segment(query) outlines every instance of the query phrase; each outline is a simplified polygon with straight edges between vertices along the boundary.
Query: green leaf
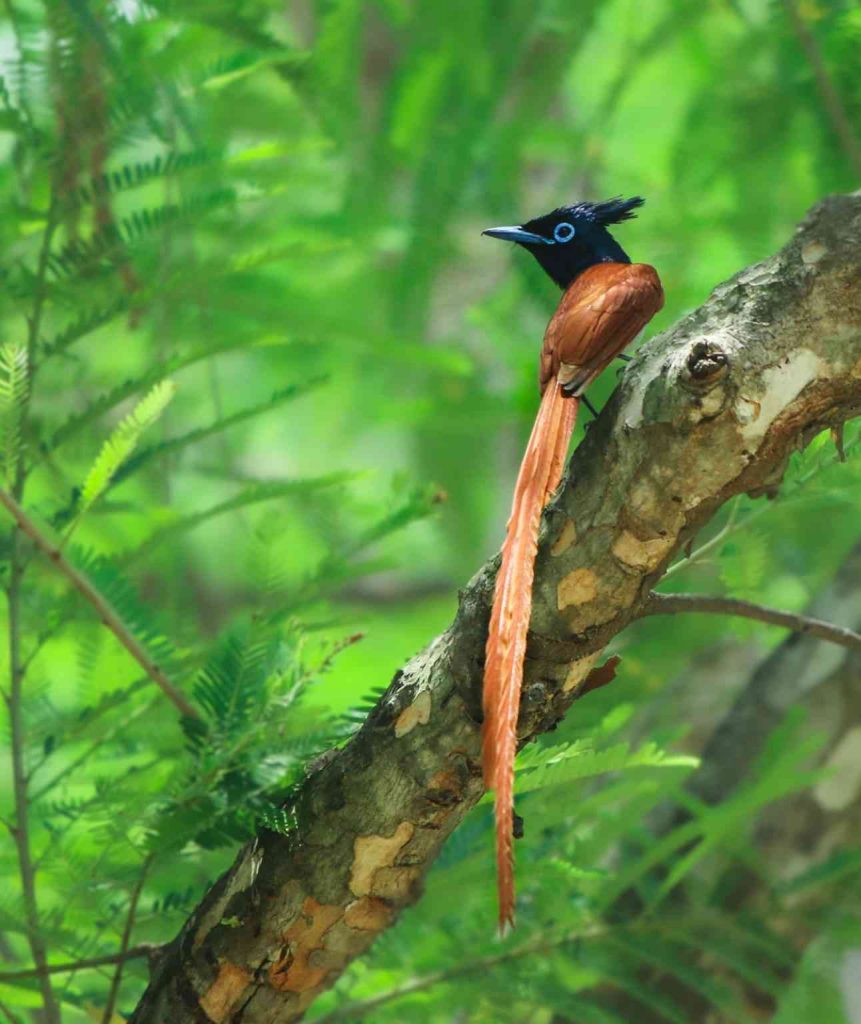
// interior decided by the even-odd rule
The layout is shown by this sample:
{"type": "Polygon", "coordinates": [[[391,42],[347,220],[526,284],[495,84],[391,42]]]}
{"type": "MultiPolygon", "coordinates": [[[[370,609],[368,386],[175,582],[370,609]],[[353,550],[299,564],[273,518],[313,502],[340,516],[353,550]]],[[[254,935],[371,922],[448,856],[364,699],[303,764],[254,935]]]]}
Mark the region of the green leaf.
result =
{"type": "Polygon", "coordinates": [[[823,930],[806,949],[800,967],[795,973],[773,1019],[776,1024],[807,1024],[820,1021],[830,1024],[852,1024],[853,1018],[847,1013],[846,982],[857,969],[859,923],[856,918],[848,932],[844,922],[826,922],[823,930]]]}
{"type": "Polygon", "coordinates": [[[698,759],[693,756],[668,754],[653,743],[648,743],[632,752],[628,743],[621,743],[602,750],[595,750],[580,743],[543,750],[543,763],[536,766],[533,759],[526,767],[518,766],[517,793],[524,793],[550,786],[564,784],[605,773],[643,767],[674,768],[692,769],[698,765],[698,759]]]}
{"type": "Polygon", "coordinates": [[[297,827],[295,816],[292,812],[282,807],[273,806],[269,808],[264,808],[260,815],[260,824],[268,830],[284,836],[288,836],[294,833],[297,827]]]}
{"type": "Polygon", "coordinates": [[[756,592],[764,581],[768,562],[768,543],[764,535],[756,530],[747,528],[725,544],[720,553],[720,572],[721,580],[730,592],[739,596],[748,596],[756,592]]]}
{"type": "Polygon", "coordinates": [[[80,313],[69,325],[59,332],[41,347],[39,358],[41,362],[55,355],[65,352],[77,341],[89,335],[112,320],[120,313],[128,308],[129,302],[128,297],[124,296],[105,306],[87,310],[80,313]]]}
{"type": "Polygon", "coordinates": [[[843,882],[856,876],[861,876],[861,847],[857,846],[845,849],[839,849],[829,857],[781,885],[781,890],[788,894],[803,892],[838,882],[843,882]]]}
{"type": "MultiPolygon", "coordinates": [[[[597,965],[609,985],[616,986],[649,1009],[660,1018],[675,1024],[690,1024],[689,1020],[672,998],[672,994],[666,993],[659,987],[641,981],[636,961],[632,962],[625,957],[623,949],[621,957],[615,949],[603,950],[604,956],[597,958],[597,965]]],[[[588,966],[593,966],[590,956],[585,959],[588,966]]]]}
{"type": "Polygon", "coordinates": [[[201,84],[204,89],[212,91],[220,90],[264,69],[277,65],[300,67],[306,59],[306,55],[292,50],[280,49],[261,56],[250,54],[238,54],[234,60],[223,62],[218,70],[213,70],[201,84]]]}
{"type": "Polygon", "coordinates": [[[84,410],[72,415],[54,431],[43,447],[47,453],[66,443],[97,419],[133,395],[157,384],[168,374],[174,374],[195,364],[212,358],[216,354],[224,353],[240,348],[248,343],[246,339],[231,337],[220,346],[206,345],[185,352],[171,354],[162,362],[154,363],[138,376],[124,380],[106,392],[91,400],[84,410]]]}
{"type": "Polygon", "coordinates": [[[138,403],[132,411],[117,425],[103,445],[100,452],[85,478],[81,494],[80,513],[87,511],[107,489],[122,464],[132,453],[144,431],[158,420],[175,394],[176,387],[172,381],[166,380],[154,386],[138,403]]]}
{"type": "Polygon", "coordinates": [[[233,203],[236,197],[233,189],[224,188],[193,196],[180,204],[170,203],[155,207],[139,207],[117,222],[110,222],[87,238],[74,238],[49,257],[48,264],[55,281],[93,276],[101,264],[115,270],[116,260],[125,255],[125,248],[136,244],[148,235],[161,233],[170,225],[193,222],[209,211],[233,203]]]}
{"type": "Polygon", "coordinates": [[[171,150],[164,154],[158,154],[150,159],[108,168],[100,175],[75,189],[64,197],[64,206],[78,206],[98,201],[101,197],[116,195],[131,189],[138,188],[158,179],[203,167],[216,160],[215,154],[205,149],[196,149],[183,152],[171,150]]]}
{"type": "Polygon", "coordinates": [[[328,378],[320,376],[296,385],[291,385],[276,391],[266,400],[247,407],[228,416],[222,416],[206,427],[201,427],[147,448],[128,459],[116,474],[115,481],[124,479],[141,468],[155,457],[174,453],[224,431],[243,422],[248,421],[306,394],[323,383],[328,378]]]}
{"type": "Polygon", "coordinates": [[[72,546],[68,552],[69,561],[85,575],[119,615],[125,625],[136,637],[159,665],[166,668],[173,665],[176,658],[176,652],[157,619],[157,606],[142,601],[134,584],[120,569],[112,559],[72,546]]]}
{"type": "Polygon", "coordinates": [[[751,1021],[750,1015],[745,1012],[742,1004],[730,985],[702,968],[690,954],[653,933],[646,936],[619,932],[609,940],[635,958],[641,960],[657,969],[661,976],[674,978],[684,986],[700,995],[707,1003],[721,1010],[725,1019],[741,1024],[751,1021]]]}
{"type": "Polygon", "coordinates": [[[194,528],[203,523],[221,515],[263,502],[285,498],[298,498],[307,497],[325,490],[340,486],[354,478],[356,474],[344,472],[331,474],[317,478],[256,482],[244,488],[232,497],[194,513],[176,517],[174,521],[158,529],[142,544],[127,555],[129,561],[136,561],[166,541],[194,528]]]}
{"type": "Polygon", "coordinates": [[[0,450],[2,454],[3,476],[8,487],[13,485],[23,453],[22,422],[29,391],[29,373],[27,347],[21,344],[8,343],[0,347],[0,450]]]}

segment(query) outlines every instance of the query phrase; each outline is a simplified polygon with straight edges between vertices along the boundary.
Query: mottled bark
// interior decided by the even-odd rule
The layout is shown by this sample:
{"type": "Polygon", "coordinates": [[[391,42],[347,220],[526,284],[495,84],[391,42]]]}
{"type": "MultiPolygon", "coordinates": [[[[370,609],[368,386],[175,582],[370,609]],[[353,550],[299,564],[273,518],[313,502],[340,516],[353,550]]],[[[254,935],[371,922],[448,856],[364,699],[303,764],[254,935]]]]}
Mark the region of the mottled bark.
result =
{"type": "MultiPolygon", "coordinates": [[[[520,724],[522,742],[553,726],[573,702],[606,643],[636,617],[670,561],[727,499],[742,492],[766,493],[778,486],[789,455],[824,428],[840,423],[861,411],[861,193],[828,199],[813,210],[787,247],[717,288],[705,305],[649,343],[626,369],[622,383],[574,456],[564,485],[545,517],[536,574],[535,601],[520,724]]],[[[137,1024],[241,1021],[245,1024],[298,1021],[312,1001],[421,893],[422,879],[443,844],[483,792],[479,767],[480,693],[485,632],[496,561],[491,562],[467,585],[453,626],[401,669],[359,732],[345,748],[310,774],[293,808],[295,828],[288,837],[267,832],[241,850],[234,865],[210,891],[162,959],[132,1020],[137,1024]]]]}

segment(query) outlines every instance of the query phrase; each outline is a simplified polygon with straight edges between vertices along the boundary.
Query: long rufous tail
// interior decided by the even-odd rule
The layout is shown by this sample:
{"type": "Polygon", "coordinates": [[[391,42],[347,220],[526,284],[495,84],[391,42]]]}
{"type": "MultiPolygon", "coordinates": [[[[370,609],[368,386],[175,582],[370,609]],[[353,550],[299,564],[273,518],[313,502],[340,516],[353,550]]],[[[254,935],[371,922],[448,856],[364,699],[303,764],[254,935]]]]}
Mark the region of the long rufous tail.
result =
{"type": "Polygon", "coordinates": [[[546,388],[519,471],[496,584],[487,642],[483,692],[484,726],[482,740],[482,759],[485,785],[495,793],[497,873],[500,931],[514,923],[513,789],[516,736],[527,635],[531,613],[533,579],[541,512],[560,480],[577,413],[578,399],[563,396],[559,383],[553,380],[546,388]]]}

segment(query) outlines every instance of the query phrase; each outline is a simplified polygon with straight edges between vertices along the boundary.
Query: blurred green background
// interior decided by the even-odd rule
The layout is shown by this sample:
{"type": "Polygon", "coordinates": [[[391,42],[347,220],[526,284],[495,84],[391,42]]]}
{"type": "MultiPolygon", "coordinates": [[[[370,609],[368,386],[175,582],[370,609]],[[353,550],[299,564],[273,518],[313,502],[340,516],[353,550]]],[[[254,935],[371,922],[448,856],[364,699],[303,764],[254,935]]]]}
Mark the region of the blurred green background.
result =
{"type": "MultiPolygon", "coordinates": [[[[634,260],[656,265],[668,300],[641,343],[703,301],[719,281],[780,247],[816,200],[861,185],[861,8],[856,2],[733,0],[459,0],[121,0],[6,0],[0,24],[0,240],[6,485],[114,602],[182,688],[208,701],[208,739],[190,737],[126,654],[52,570],[29,556],[22,584],[14,583],[15,543],[4,524],[4,586],[21,614],[3,628],[20,639],[22,721],[9,730],[26,763],[28,846],[37,865],[37,917],[58,962],[116,950],[143,864],[146,875],[132,941],[168,940],[252,827],[301,776],[304,759],[343,739],[367,697],[452,619],[458,589],[499,546],[519,460],[537,404],[536,354],[559,293],[526,254],[480,237],[482,227],[525,220],[574,199],[643,194],[648,204],[617,236],[634,260]],[[108,473],[89,508],[85,484],[106,437],[162,379],[175,381],[176,395],[119,471],[108,473]],[[29,400],[13,394],[14,361],[28,359],[29,400]]],[[[720,541],[673,571],[672,589],[712,590],[799,611],[832,578],[857,537],[861,471],[849,431],[849,463],[839,466],[826,437],[795,459],[780,498],[770,503],[738,498],[699,539],[720,541]]],[[[745,964],[761,982],[769,1020],[803,973],[798,946],[774,974],[737,935],[739,963],[690,968],[707,1011],[665,1005],[672,995],[628,991],[642,1017],[617,1017],[611,1002],[571,1000],[631,978],[626,951],[602,946],[591,963],[570,953],[512,960],[523,967],[438,985],[351,1019],[527,1022],[746,1019],[745,964]]],[[[638,624],[615,641],[625,663],[615,684],[577,708],[553,743],[639,740],[694,751],[750,668],[783,634],[751,623],[698,617],[638,624]],[[733,675],[697,710],[667,698],[667,683],[730,651],[739,652],[733,675]]],[[[604,919],[610,861],[626,857],[625,829],[683,783],[684,766],[632,767],[608,787],[535,793],[533,844],[524,854],[522,941],[604,919]],[[565,829],[559,812],[591,794],[596,809],[565,829]],[[571,920],[556,921],[560,891],[571,920]]],[[[488,817],[477,811],[423,903],[345,978],[324,1010],[391,990],[410,978],[493,953],[488,817]]],[[[110,1000],[112,969],[63,975],[55,986],[64,1021],[110,1020],[134,1007],[146,970],[135,961],[110,1000]]],[[[4,959],[10,968],[32,964],[32,910],[20,887],[21,851],[7,836],[2,846],[4,959]]],[[[760,792],[723,830],[734,833],[786,785],[786,750],[804,749],[800,723],[759,776],[760,792]]],[[[31,1020],[45,992],[32,980],[0,985],[0,1001],[16,1019],[31,1020]]],[[[590,395],[599,407],[615,385],[609,370],[590,395]]],[[[713,848],[718,874],[745,851],[713,848]]],[[[10,774],[2,812],[12,822],[17,800],[10,774]]],[[[806,936],[833,935],[818,918],[806,936]]],[[[702,906],[720,903],[704,882],[702,906]]]]}

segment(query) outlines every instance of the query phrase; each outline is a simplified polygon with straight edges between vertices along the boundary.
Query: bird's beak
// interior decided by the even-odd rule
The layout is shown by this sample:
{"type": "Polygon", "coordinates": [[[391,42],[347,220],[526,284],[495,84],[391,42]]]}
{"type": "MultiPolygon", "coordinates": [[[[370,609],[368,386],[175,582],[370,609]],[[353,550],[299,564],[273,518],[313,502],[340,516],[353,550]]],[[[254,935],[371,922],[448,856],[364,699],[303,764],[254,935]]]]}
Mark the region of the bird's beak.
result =
{"type": "Polygon", "coordinates": [[[553,244],[548,240],[540,235],[525,230],[519,226],[502,226],[484,230],[482,234],[491,237],[523,244],[529,244],[533,245],[542,244],[553,244]]]}

